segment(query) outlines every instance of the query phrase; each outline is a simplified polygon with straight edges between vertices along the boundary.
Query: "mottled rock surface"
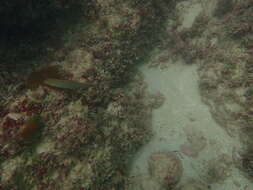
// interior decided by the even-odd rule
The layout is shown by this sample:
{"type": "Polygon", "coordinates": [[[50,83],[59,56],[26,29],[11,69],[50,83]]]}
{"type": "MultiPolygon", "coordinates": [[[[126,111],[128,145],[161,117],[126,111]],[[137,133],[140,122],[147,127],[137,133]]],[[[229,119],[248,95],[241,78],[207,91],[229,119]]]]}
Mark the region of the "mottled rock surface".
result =
{"type": "Polygon", "coordinates": [[[149,165],[149,170],[151,178],[152,178],[159,183],[162,187],[166,187],[171,188],[175,186],[180,180],[181,177],[183,173],[183,168],[182,164],[180,160],[174,153],[168,152],[158,152],[152,154],[148,163],[149,165]]]}

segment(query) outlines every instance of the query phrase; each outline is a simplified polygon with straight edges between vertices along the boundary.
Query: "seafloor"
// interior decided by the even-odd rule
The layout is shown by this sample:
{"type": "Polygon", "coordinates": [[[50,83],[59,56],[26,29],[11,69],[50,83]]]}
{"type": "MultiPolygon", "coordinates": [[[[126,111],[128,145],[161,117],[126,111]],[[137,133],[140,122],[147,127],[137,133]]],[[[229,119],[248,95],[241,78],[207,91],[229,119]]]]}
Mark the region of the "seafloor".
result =
{"type": "Polygon", "coordinates": [[[2,19],[6,30],[0,33],[0,97],[0,190],[155,190],[253,190],[253,94],[253,0],[247,0],[109,0],[81,0],[73,5],[67,1],[53,1],[44,15],[40,5],[34,9],[20,10],[22,22],[15,22],[18,18],[9,13],[12,9],[11,3],[5,5],[7,9],[0,9],[0,15],[11,22],[2,19]],[[57,8],[57,14],[51,15],[50,10],[57,8]],[[34,16],[30,19],[29,10],[34,16]]]}

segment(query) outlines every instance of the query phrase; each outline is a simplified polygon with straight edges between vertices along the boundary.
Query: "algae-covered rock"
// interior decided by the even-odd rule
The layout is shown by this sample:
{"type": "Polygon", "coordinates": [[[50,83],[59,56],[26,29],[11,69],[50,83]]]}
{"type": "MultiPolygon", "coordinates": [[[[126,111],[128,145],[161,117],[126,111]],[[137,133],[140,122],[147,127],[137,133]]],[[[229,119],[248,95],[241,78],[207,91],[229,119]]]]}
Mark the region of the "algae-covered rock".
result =
{"type": "Polygon", "coordinates": [[[234,4],[233,0],[218,0],[217,3],[216,8],[214,12],[214,15],[218,17],[224,16],[226,13],[230,12],[233,8],[234,4]]]}
{"type": "Polygon", "coordinates": [[[148,164],[149,164],[149,168],[150,176],[156,181],[163,187],[171,187],[169,188],[175,187],[180,180],[181,177],[183,173],[183,167],[181,161],[174,153],[168,152],[156,152],[158,153],[153,153],[150,157],[148,164]]]}
{"type": "Polygon", "coordinates": [[[186,183],[175,190],[208,190],[211,188],[208,188],[208,186],[199,181],[194,180],[190,180],[190,181],[186,183]]]}
{"type": "Polygon", "coordinates": [[[231,176],[232,172],[232,160],[228,155],[224,154],[222,154],[217,158],[213,159],[208,162],[208,167],[207,176],[206,176],[209,183],[214,183],[221,182],[225,180],[229,177],[231,176]]]}
{"type": "MultiPolygon", "coordinates": [[[[60,20],[55,17],[42,23],[36,23],[41,27],[47,23],[51,23],[50,30],[43,33],[45,41],[35,35],[36,43],[29,39],[29,34],[17,44],[12,41],[15,45],[7,51],[0,47],[1,58],[9,63],[23,63],[23,71],[12,68],[18,79],[11,82],[15,86],[18,82],[22,83],[16,92],[10,88],[6,88],[9,92],[0,90],[5,96],[2,107],[6,108],[0,113],[4,117],[10,113],[16,113],[11,115],[14,119],[20,113],[28,117],[39,113],[45,124],[44,130],[41,134],[41,140],[36,144],[23,144],[12,147],[0,147],[1,161],[1,175],[7,176],[9,159],[17,157],[21,159],[22,166],[16,168],[12,175],[6,181],[0,181],[0,187],[7,190],[16,189],[78,190],[83,189],[97,190],[122,189],[126,182],[128,176],[127,167],[132,155],[144,144],[150,139],[151,134],[148,127],[151,107],[144,102],[145,90],[136,85],[128,86],[129,81],[135,73],[133,66],[138,64],[147,54],[157,39],[156,33],[160,32],[161,28],[157,26],[163,23],[163,19],[166,15],[165,7],[170,8],[170,1],[160,0],[137,1],[129,0],[125,1],[121,0],[90,1],[80,0],[82,5],[76,9],[62,8],[69,13],[74,13],[75,17],[63,14],[60,20]],[[80,93],[69,93],[65,91],[52,89],[47,86],[70,88],[78,87],[84,84],[91,84],[91,86],[80,93]],[[53,65],[61,66],[62,71],[67,71],[58,75],[58,69],[53,65]],[[33,88],[28,89],[25,84],[28,80],[33,88]],[[54,30],[54,23],[62,29],[54,30]],[[33,53],[35,49],[38,54],[33,53]]],[[[24,22],[23,26],[31,26],[29,22],[24,22]]],[[[31,27],[33,34],[42,30],[35,30],[31,27]]],[[[58,2],[60,7],[62,1],[52,1],[51,3],[58,2]]],[[[6,137],[9,143],[14,139],[6,137]]],[[[47,6],[48,1],[44,1],[43,5],[47,6]]],[[[40,18],[35,15],[34,21],[40,18]]],[[[45,19],[49,15],[45,11],[45,19]]],[[[4,84],[9,82],[4,78],[4,84]]],[[[67,6],[69,1],[62,6],[67,6]]]]}

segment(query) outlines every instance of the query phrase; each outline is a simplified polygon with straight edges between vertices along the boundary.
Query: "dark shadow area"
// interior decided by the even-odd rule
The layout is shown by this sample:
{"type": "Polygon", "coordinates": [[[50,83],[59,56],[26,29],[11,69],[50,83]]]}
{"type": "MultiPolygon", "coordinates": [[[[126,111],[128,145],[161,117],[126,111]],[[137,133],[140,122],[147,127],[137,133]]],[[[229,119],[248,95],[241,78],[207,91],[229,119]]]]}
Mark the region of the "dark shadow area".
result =
{"type": "Polygon", "coordinates": [[[51,0],[53,1],[45,0],[13,0],[0,3],[0,68],[0,72],[2,71],[9,72],[21,70],[31,66],[28,62],[33,61],[42,60],[50,55],[50,49],[56,50],[58,48],[63,46],[63,37],[66,32],[77,24],[81,22],[85,24],[85,18],[89,15],[89,11],[92,7],[91,0],[77,0],[73,1],[69,0],[51,0]]]}

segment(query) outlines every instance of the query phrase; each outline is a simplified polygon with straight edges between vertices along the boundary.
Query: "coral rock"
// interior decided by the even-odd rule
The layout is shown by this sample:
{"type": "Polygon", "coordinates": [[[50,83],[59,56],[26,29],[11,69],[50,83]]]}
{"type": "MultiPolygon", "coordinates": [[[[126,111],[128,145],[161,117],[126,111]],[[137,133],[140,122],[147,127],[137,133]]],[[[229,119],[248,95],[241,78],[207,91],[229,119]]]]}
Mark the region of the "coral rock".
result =
{"type": "Polygon", "coordinates": [[[181,162],[174,153],[166,152],[156,152],[151,155],[149,161],[149,171],[152,178],[158,182],[161,186],[168,187],[174,187],[179,181],[182,175],[183,171],[183,167],[181,162]]]}
{"type": "Polygon", "coordinates": [[[180,187],[178,190],[207,190],[210,188],[206,187],[208,186],[198,181],[192,180],[188,182],[180,187]]]}

